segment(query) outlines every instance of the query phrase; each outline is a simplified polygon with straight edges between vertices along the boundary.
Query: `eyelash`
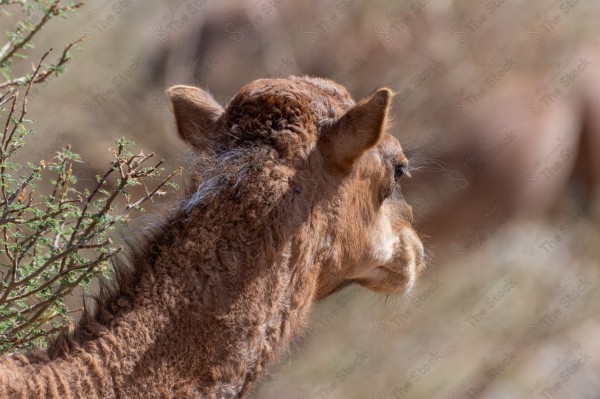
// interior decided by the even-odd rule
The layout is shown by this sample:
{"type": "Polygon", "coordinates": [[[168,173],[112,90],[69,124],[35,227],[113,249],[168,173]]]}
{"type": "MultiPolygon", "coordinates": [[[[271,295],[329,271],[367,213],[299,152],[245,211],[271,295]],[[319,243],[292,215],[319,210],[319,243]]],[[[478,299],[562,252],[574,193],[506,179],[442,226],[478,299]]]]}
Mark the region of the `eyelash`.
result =
{"type": "Polygon", "coordinates": [[[383,203],[386,199],[390,197],[396,188],[395,184],[405,175],[411,176],[407,171],[405,163],[401,165],[396,165],[393,167],[394,171],[394,184],[386,185],[380,193],[380,202],[383,203]]]}
{"type": "Polygon", "coordinates": [[[394,179],[396,182],[400,180],[406,173],[406,166],[404,165],[396,165],[394,168],[394,179]]]}

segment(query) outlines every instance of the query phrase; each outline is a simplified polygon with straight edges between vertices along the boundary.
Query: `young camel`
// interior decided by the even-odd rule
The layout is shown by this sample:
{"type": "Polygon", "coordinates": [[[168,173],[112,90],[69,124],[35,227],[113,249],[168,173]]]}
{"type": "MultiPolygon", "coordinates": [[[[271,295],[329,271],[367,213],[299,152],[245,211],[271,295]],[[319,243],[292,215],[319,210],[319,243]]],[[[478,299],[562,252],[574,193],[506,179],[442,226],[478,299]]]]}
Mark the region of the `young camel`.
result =
{"type": "Polygon", "coordinates": [[[180,135],[198,155],[193,185],[184,200],[156,234],[146,240],[129,260],[130,270],[119,268],[117,286],[102,296],[93,315],[86,313],[73,331],[60,337],[47,352],[8,356],[0,360],[0,398],[240,398],[247,394],[257,379],[304,328],[312,304],[348,284],[357,283],[376,291],[390,293],[410,289],[424,265],[423,247],[412,226],[412,211],[403,199],[398,181],[408,165],[398,140],[383,132],[391,93],[384,88],[356,104],[343,87],[325,79],[291,77],[287,79],[260,79],[242,88],[225,110],[206,92],[194,87],[176,86],[169,90],[180,135]]]}

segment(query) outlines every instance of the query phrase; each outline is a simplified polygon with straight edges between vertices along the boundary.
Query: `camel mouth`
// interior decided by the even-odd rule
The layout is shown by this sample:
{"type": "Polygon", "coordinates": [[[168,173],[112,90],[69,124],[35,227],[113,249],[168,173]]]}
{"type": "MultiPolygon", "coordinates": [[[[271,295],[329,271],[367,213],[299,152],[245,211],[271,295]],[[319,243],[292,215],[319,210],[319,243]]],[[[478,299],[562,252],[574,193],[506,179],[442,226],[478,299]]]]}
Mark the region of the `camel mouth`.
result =
{"type": "Polygon", "coordinates": [[[414,284],[416,279],[416,275],[413,271],[413,268],[404,266],[400,271],[392,269],[389,265],[384,265],[376,267],[378,278],[364,285],[368,288],[376,292],[388,294],[401,293],[410,291],[414,284]]]}
{"type": "Polygon", "coordinates": [[[388,293],[409,292],[414,286],[418,278],[422,273],[426,266],[426,257],[423,245],[420,240],[411,239],[409,245],[405,245],[400,252],[400,256],[397,257],[395,262],[376,267],[378,284],[380,287],[376,288],[369,286],[376,291],[388,293]]]}

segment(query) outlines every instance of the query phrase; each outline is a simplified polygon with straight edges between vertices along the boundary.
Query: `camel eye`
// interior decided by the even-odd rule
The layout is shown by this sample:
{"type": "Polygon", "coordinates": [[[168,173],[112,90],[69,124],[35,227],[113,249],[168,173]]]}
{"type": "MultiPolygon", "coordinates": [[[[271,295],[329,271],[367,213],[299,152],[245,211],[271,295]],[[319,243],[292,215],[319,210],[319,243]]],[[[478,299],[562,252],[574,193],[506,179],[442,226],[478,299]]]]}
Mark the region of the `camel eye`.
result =
{"type": "Polygon", "coordinates": [[[396,165],[394,168],[394,177],[395,181],[399,181],[406,173],[406,165],[396,165]]]}

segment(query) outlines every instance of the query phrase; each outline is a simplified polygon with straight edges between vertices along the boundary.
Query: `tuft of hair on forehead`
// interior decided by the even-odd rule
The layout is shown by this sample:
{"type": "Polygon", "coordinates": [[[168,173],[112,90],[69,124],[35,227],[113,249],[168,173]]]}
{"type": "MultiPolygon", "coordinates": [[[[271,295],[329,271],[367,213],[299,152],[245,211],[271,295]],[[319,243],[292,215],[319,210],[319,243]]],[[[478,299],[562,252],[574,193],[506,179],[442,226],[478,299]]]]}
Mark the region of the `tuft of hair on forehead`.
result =
{"type": "Polygon", "coordinates": [[[303,143],[314,142],[317,136],[317,116],[313,110],[312,103],[314,96],[309,90],[296,82],[288,79],[260,79],[245,86],[237,93],[226,108],[222,122],[223,140],[230,146],[267,145],[274,148],[283,156],[289,155],[293,148],[303,143]]]}

